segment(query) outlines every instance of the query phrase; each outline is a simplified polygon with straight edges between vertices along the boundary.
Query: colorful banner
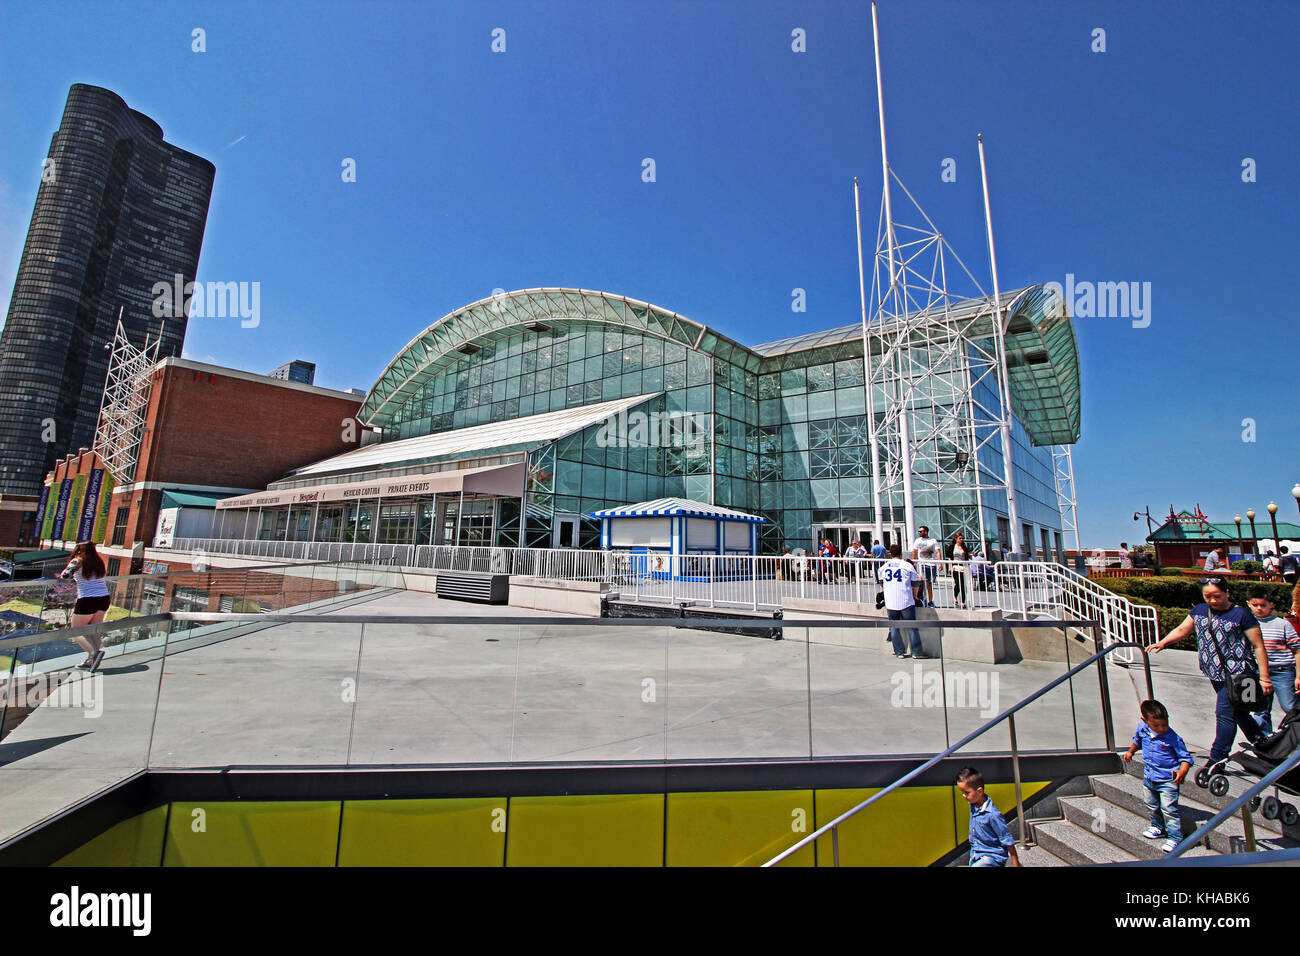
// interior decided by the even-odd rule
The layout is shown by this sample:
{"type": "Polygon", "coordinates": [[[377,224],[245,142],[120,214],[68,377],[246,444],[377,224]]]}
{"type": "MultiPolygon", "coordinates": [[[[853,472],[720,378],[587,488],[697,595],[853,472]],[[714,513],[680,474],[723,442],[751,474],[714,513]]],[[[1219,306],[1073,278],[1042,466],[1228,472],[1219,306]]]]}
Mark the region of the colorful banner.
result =
{"type": "Polygon", "coordinates": [[[84,504],[80,512],[80,521],[78,529],[78,541],[90,541],[94,530],[105,473],[104,469],[93,469],[90,476],[84,504]]]}
{"type": "Polygon", "coordinates": [[[34,520],[34,527],[39,538],[44,523],[46,507],[49,499],[50,489],[49,484],[43,486],[34,520]]]}
{"type": "Polygon", "coordinates": [[[100,492],[98,508],[95,518],[93,532],[90,539],[98,544],[103,544],[106,539],[107,526],[111,507],[111,498],[115,485],[115,480],[113,474],[104,471],[102,488],[100,492]]]}
{"type": "Polygon", "coordinates": [[[58,492],[58,486],[51,483],[49,497],[40,533],[41,539],[51,539],[56,508],[58,492]]]}
{"type": "Polygon", "coordinates": [[[49,536],[53,540],[62,540],[64,526],[67,513],[67,507],[73,483],[72,479],[65,478],[61,481],[59,494],[49,536]]]}
{"type": "Polygon", "coordinates": [[[64,529],[64,538],[72,541],[79,528],[81,513],[84,502],[89,476],[84,473],[74,476],[72,488],[69,498],[64,529]]]}

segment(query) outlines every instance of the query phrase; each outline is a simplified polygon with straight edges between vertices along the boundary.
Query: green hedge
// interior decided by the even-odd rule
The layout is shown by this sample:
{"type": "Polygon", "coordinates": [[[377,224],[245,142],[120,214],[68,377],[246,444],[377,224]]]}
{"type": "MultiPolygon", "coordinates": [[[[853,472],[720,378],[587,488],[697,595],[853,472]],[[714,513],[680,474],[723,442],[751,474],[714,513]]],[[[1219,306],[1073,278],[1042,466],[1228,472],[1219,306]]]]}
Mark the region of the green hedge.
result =
{"type": "MultiPolygon", "coordinates": [[[[1189,609],[1203,601],[1199,579],[1181,576],[1153,576],[1129,578],[1094,578],[1094,582],[1114,592],[1144,603],[1164,608],[1182,608],[1184,616],[1189,609]]],[[[1234,603],[1245,606],[1249,589],[1258,586],[1268,590],[1279,613],[1285,613],[1291,606],[1291,586],[1281,582],[1270,582],[1229,580],[1229,593],[1234,603]]]]}

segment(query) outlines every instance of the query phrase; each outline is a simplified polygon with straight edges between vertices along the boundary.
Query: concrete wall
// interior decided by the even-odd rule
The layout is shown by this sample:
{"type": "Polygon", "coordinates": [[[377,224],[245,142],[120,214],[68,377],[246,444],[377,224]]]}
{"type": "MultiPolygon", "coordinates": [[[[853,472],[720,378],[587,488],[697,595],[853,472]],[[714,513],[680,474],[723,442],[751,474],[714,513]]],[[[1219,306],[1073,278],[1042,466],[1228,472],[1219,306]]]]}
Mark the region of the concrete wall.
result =
{"type": "MultiPolygon", "coordinates": [[[[999,609],[939,610],[917,607],[917,621],[944,619],[948,621],[988,621],[989,628],[963,628],[919,629],[925,653],[938,658],[941,646],[944,658],[984,663],[1015,663],[1023,660],[1066,661],[1067,645],[1061,630],[1049,628],[1023,628],[1000,626],[995,623],[1007,620],[999,609]]],[[[794,598],[784,598],[783,615],[786,619],[835,620],[858,619],[887,620],[887,612],[866,604],[794,598]]],[[[893,654],[892,645],[887,642],[888,630],[873,628],[838,628],[813,631],[814,642],[856,647],[869,651],[893,654]]],[[[1068,653],[1071,663],[1078,663],[1093,652],[1091,641],[1080,642],[1071,637],[1068,653]]],[[[805,640],[804,631],[787,627],[784,632],[787,640],[805,640]]]]}
{"type": "Polygon", "coordinates": [[[608,584],[600,582],[555,580],[531,576],[517,576],[510,577],[509,604],[514,607],[551,611],[600,618],[602,598],[610,588],[608,584]]]}

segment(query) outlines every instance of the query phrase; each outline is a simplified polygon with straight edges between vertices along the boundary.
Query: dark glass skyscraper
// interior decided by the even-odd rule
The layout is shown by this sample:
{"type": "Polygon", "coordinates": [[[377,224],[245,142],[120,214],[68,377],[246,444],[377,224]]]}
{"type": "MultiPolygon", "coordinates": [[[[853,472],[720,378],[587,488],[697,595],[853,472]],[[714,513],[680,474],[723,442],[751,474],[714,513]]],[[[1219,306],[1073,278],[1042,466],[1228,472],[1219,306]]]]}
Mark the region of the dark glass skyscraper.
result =
{"type": "Polygon", "coordinates": [[[137,347],[163,334],[159,357],[181,354],[186,328],[186,316],[156,318],[153,310],[155,282],[186,283],[195,278],[215,172],[213,163],[164,142],[162,128],[107,89],[78,84],[71,87],[59,129],[54,133],[21,259],[0,344],[0,494],[40,494],[43,477],[62,453],[92,444],[119,308],[128,336],[137,347]]]}

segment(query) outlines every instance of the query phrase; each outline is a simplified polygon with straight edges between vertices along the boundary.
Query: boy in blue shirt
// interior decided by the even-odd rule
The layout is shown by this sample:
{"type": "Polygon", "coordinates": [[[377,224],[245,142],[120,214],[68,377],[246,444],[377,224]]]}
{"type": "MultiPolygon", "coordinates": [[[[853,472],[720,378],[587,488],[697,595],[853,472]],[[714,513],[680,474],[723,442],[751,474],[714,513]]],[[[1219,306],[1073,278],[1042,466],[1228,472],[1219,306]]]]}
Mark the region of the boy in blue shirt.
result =
{"type": "Polygon", "coordinates": [[[960,770],[955,782],[970,805],[969,843],[970,847],[969,867],[1005,867],[1010,859],[1012,866],[1021,867],[1014,840],[1001,814],[985,792],[983,776],[976,769],[969,767],[960,770]]]}
{"type": "Polygon", "coordinates": [[[1142,835],[1149,839],[1167,838],[1161,848],[1167,854],[1183,839],[1179,804],[1179,787],[1192,765],[1192,757],[1183,739],[1169,728],[1167,709],[1157,700],[1146,700],[1141,703],[1142,722],[1136,729],[1131,746],[1122,758],[1127,764],[1141,746],[1144,760],[1145,805],[1150,815],[1150,825],[1142,835]]]}

